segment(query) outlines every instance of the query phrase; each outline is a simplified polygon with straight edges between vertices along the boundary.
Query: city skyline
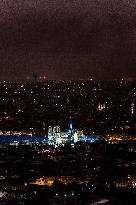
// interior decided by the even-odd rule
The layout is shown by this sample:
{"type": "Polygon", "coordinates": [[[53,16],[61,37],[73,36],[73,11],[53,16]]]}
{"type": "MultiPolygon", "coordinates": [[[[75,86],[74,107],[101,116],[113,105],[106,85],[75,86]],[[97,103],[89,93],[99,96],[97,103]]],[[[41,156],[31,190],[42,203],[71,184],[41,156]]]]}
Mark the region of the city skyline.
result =
{"type": "Polygon", "coordinates": [[[136,2],[132,0],[128,2],[124,1],[120,2],[119,0],[113,1],[91,1],[85,0],[83,3],[81,0],[77,1],[47,1],[24,1],[20,0],[14,1],[12,0],[0,1],[1,14],[0,12],[0,25],[1,29],[0,38],[0,57],[1,73],[0,80],[14,81],[25,80],[29,77],[31,78],[33,72],[37,73],[38,76],[46,76],[50,79],[59,80],[81,79],[79,78],[88,79],[86,78],[103,79],[101,80],[125,77],[136,77],[136,71],[135,67],[136,61],[135,53],[136,49],[136,41],[135,14],[136,2]]]}
{"type": "Polygon", "coordinates": [[[94,205],[98,204],[115,205],[136,205],[136,68],[136,0],[35,0],[0,0],[0,7],[0,154],[0,204],[11,205],[25,205],[29,204],[50,205],[94,205]]]}

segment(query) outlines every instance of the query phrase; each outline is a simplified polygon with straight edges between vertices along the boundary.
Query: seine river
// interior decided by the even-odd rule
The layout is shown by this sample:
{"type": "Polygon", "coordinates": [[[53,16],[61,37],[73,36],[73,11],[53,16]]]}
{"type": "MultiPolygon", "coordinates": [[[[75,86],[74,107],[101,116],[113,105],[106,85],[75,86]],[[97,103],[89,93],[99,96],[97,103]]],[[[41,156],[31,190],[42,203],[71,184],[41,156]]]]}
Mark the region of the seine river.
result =
{"type": "MultiPolygon", "coordinates": [[[[38,143],[36,144],[41,143],[48,143],[48,138],[47,136],[33,135],[34,136],[26,135],[21,135],[17,136],[15,135],[0,135],[0,144],[4,144],[19,143],[38,143]]],[[[99,136],[87,136],[83,138],[78,141],[91,142],[96,142],[101,140],[101,137],[99,136]]],[[[72,142],[68,140],[67,140],[67,142],[72,142]]]]}
{"type": "Polygon", "coordinates": [[[35,135],[31,137],[32,136],[26,135],[18,135],[20,136],[12,135],[8,135],[4,136],[6,135],[1,135],[0,138],[0,144],[9,144],[15,142],[21,143],[25,142],[26,144],[26,142],[35,143],[45,142],[45,144],[48,140],[49,139],[45,136],[35,136],[35,135]]]}

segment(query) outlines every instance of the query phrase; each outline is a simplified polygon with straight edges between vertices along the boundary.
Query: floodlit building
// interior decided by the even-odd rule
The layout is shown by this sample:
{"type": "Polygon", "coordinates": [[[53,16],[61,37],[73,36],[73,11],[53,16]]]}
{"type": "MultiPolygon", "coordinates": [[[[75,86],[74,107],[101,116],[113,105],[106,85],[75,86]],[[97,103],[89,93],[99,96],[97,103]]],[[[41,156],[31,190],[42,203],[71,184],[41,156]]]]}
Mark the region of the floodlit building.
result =
{"type": "Polygon", "coordinates": [[[57,145],[65,144],[67,142],[75,143],[82,140],[85,136],[84,137],[83,131],[79,130],[77,130],[73,129],[72,121],[71,120],[68,131],[64,132],[61,132],[60,130],[60,126],[52,126],[54,127],[50,126],[48,128],[48,143],[54,145],[59,146],[57,145]]]}
{"type": "Polygon", "coordinates": [[[48,138],[49,144],[57,144],[61,142],[61,139],[60,126],[52,126],[54,127],[50,126],[48,128],[48,138]]]}
{"type": "Polygon", "coordinates": [[[60,138],[60,126],[54,126],[53,129],[53,135],[55,139],[60,138]]]}
{"type": "Polygon", "coordinates": [[[53,130],[51,126],[49,126],[48,129],[48,140],[51,141],[52,141],[53,135],[53,130]]]}
{"type": "Polygon", "coordinates": [[[99,103],[98,106],[98,110],[101,111],[105,110],[106,108],[106,107],[105,103],[99,103]]]}

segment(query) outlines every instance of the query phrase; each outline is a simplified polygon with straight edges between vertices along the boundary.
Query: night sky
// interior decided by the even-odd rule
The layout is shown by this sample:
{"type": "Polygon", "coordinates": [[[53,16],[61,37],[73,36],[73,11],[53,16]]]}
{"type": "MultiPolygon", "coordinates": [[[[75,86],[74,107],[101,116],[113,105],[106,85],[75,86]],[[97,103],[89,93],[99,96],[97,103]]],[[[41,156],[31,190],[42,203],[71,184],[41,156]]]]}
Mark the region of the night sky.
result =
{"type": "Polygon", "coordinates": [[[52,0],[0,0],[0,76],[1,80],[25,80],[27,76],[32,76],[33,72],[37,73],[39,76],[44,75],[48,76],[48,79],[77,79],[84,78],[109,79],[121,77],[132,77],[136,76],[136,0],[52,0]]]}

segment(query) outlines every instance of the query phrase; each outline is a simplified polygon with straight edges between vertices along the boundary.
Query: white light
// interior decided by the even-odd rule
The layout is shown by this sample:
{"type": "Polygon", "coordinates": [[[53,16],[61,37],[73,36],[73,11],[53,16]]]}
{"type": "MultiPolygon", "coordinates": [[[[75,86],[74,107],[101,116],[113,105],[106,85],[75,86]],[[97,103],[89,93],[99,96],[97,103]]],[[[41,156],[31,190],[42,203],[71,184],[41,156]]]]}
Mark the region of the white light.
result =
{"type": "Polygon", "coordinates": [[[131,113],[133,116],[134,112],[134,105],[135,107],[134,102],[132,102],[131,107],[131,113]]]}

